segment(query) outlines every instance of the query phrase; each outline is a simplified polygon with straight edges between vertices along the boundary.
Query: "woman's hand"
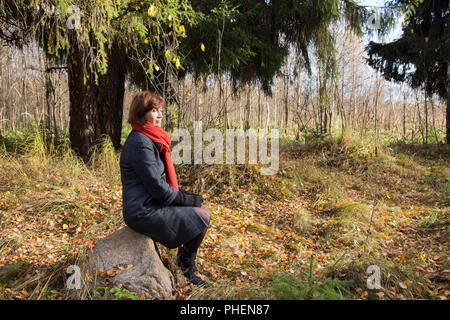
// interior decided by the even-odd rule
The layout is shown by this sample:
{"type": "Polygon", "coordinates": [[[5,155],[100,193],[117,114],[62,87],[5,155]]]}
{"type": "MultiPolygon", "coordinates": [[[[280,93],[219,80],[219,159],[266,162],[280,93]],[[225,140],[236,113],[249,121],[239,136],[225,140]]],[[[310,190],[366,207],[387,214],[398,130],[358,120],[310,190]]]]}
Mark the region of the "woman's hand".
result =
{"type": "Polygon", "coordinates": [[[179,190],[177,196],[174,200],[171,205],[178,206],[186,206],[197,207],[201,207],[202,203],[204,200],[200,195],[193,193],[188,193],[183,189],[180,188],[180,192],[179,190]]]}
{"type": "Polygon", "coordinates": [[[205,200],[199,195],[195,193],[193,193],[184,189],[180,187],[179,186],[179,191],[180,191],[186,194],[193,195],[197,195],[201,197],[202,199],[203,202],[205,200]]]}
{"type": "Polygon", "coordinates": [[[184,189],[180,187],[179,186],[179,190],[186,195],[194,196],[194,207],[201,207],[202,203],[204,200],[204,199],[201,195],[194,193],[191,192],[184,189]]]}

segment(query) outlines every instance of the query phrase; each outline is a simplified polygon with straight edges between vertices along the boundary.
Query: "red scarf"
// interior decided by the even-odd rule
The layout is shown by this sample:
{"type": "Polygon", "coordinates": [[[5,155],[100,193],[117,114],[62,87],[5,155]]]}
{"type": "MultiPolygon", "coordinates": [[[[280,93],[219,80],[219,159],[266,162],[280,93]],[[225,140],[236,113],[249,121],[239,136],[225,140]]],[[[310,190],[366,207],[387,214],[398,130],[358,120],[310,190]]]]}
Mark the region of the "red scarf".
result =
{"type": "Polygon", "coordinates": [[[143,126],[135,123],[131,124],[132,128],[144,134],[153,141],[157,143],[161,143],[161,147],[158,151],[163,154],[165,162],[165,167],[166,179],[167,183],[178,191],[179,190],[177,180],[175,169],[172,160],[170,152],[171,139],[169,133],[165,131],[160,127],[158,127],[149,122],[145,122],[147,123],[143,126]]]}

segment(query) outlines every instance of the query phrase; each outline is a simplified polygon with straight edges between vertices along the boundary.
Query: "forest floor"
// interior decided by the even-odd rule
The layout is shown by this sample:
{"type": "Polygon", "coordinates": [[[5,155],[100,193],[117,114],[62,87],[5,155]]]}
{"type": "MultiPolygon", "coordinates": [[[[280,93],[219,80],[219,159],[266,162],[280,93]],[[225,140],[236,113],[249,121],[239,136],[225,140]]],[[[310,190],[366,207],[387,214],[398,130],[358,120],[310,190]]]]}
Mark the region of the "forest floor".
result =
{"type": "MultiPolygon", "coordinates": [[[[177,286],[172,299],[448,299],[450,295],[449,227],[450,189],[450,150],[447,146],[394,144],[375,146],[372,139],[348,138],[329,139],[301,144],[294,140],[280,139],[280,171],[274,176],[261,175],[259,165],[207,165],[177,166],[178,182],[188,190],[202,194],[205,199],[204,205],[212,214],[211,226],[198,255],[198,268],[212,274],[212,285],[207,289],[192,287],[173,268],[177,250],[161,248],[163,260],[177,276],[177,286]],[[381,288],[371,289],[367,282],[379,273],[381,288]]],[[[82,165],[67,147],[47,151],[38,137],[34,137],[16,149],[17,144],[5,141],[0,153],[0,299],[67,299],[66,270],[86,249],[94,246],[97,241],[124,226],[121,213],[122,201],[118,155],[109,146],[95,156],[89,166],[82,165]]],[[[97,290],[78,299],[152,299],[117,287],[97,290]]]]}

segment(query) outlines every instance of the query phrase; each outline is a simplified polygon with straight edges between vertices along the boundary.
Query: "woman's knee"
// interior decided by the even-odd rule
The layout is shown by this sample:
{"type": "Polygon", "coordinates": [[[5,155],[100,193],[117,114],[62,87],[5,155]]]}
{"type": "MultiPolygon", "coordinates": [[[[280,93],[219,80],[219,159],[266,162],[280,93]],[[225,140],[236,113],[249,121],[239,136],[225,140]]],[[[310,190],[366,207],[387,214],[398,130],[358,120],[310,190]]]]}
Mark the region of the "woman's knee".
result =
{"type": "Polygon", "coordinates": [[[200,215],[207,225],[209,226],[211,215],[209,211],[205,208],[201,207],[195,207],[196,212],[200,215]]]}

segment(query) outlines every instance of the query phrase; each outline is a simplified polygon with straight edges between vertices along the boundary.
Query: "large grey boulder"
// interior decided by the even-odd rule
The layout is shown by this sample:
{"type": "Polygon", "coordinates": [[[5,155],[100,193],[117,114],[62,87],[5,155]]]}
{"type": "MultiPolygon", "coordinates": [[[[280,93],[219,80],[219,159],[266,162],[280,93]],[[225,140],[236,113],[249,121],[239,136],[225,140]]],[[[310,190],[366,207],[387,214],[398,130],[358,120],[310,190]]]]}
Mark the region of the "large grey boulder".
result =
{"type": "Polygon", "coordinates": [[[93,249],[89,251],[85,262],[81,267],[84,279],[88,279],[91,289],[100,285],[104,285],[105,281],[114,286],[122,285],[121,286],[140,295],[144,294],[148,297],[155,298],[162,298],[171,296],[175,283],[173,275],[163,264],[155,248],[155,245],[152,239],[135,231],[128,227],[124,227],[98,242],[93,249]]]}

